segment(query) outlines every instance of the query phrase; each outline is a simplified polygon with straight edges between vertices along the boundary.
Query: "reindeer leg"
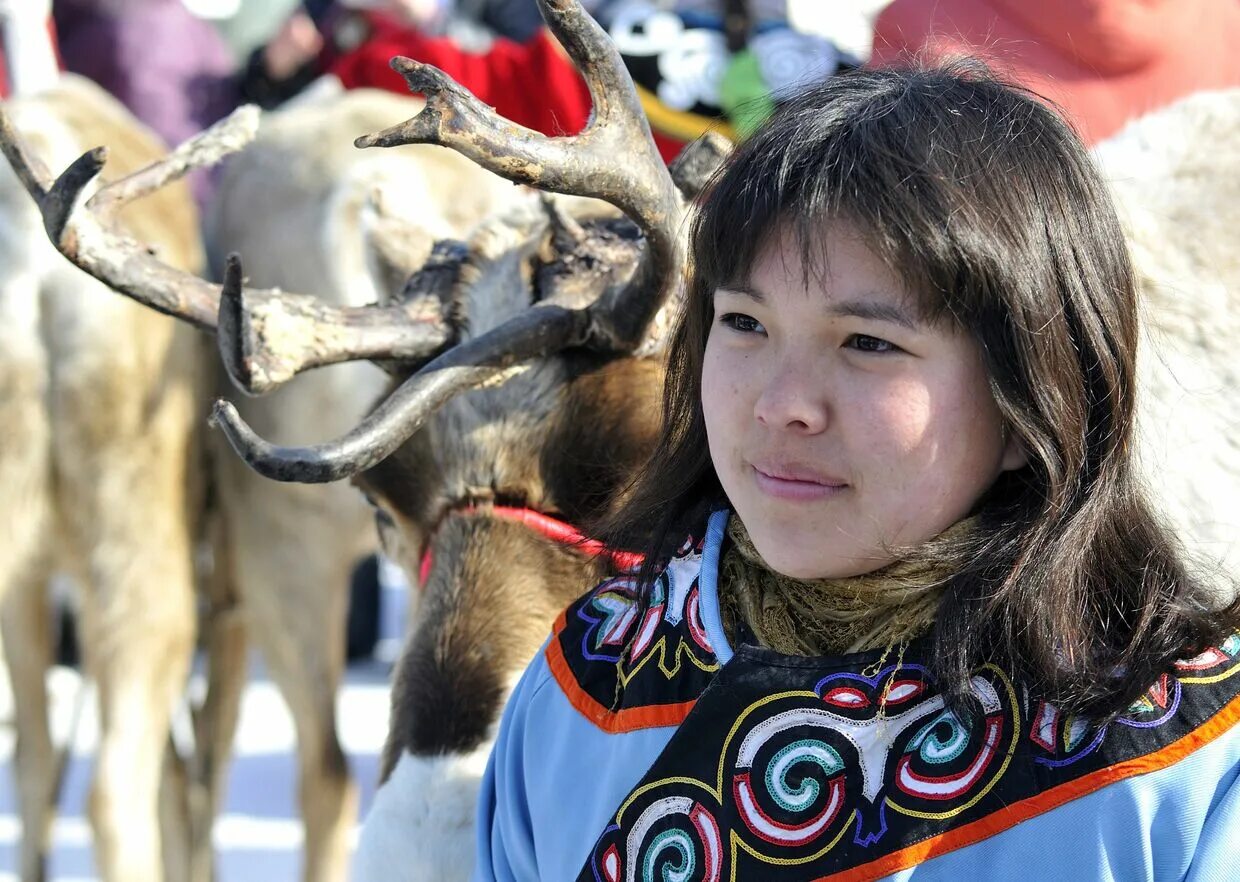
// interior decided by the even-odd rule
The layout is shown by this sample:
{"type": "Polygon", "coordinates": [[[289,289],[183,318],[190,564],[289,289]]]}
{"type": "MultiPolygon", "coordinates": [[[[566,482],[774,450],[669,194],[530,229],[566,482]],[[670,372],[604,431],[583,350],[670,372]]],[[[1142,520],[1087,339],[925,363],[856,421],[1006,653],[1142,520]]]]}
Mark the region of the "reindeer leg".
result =
{"type": "Polygon", "coordinates": [[[43,879],[54,811],[56,767],[48,728],[45,674],[51,658],[45,601],[53,518],[49,453],[52,433],[46,406],[47,358],[38,329],[38,282],[36,274],[19,272],[23,259],[15,236],[3,248],[3,288],[0,294],[0,596],[3,600],[3,643],[14,694],[17,732],[16,778],[22,815],[21,876],[27,882],[43,879]]]}
{"type": "Polygon", "coordinates": [[[188,560],[184,560],[188,548],[182,542],[177,555],[162,543],[122,540],[113,535],[103,544],[91,566],[93,582],[87,608],[84,650],[99,691],[101,735],[90,809],[100,876],[108,882],[143,882],[162,878],[165,872],[159,813],[161,779],[172,708],[184,688],[193,644],[193,601],[188,560]],[[130,552],[113,568],[103,559],[112,544],[130,552]]]}
{"type": "Polygon", "coordinates": [[[357,792],[336,733],[335,697],[342,676],[348,579],[353,564],[373,539],[373,526],[355,491],[346,486],[324,488],[272,485],[247,472],[240,462],[230,457],[226,465],[232,475],[226,494],[229,523],[238,538],[238,584],[250,634],[291,711],[297,734],[299,769],[299,802],[305,827],[304,878],[307,882],[339,882],[345,878],[348,858],[348,835],[357,817],[357,792]]]}
{"type": "MultiPolygon", "coordinates": [[[[97,683],[101,730],[90,807],[98,871],[104,882],[152,882],[165,876],[160,820],[160,787],[172,710],[184,691],[194,642],[195,618],[191,503],[195,412],[198,405],[196,367],[188,360],[169,359],[168,354],[194,351],[192,332],[140,311],[131,314],[132,341],[123,349],[74,344],[58,362],[60,380],[52,399],[55,416],[59,506],[82,554],[86,582],[81,630],[85,660],[97,683]]],[[[122,306],[106,292],[98,292],[92,315],[122,306]]],[[[80,287],[63,306],[80,313],[82,299],[97,293],[80,287]]]]}
{"type": "Polygon", "coordinates": [[[12,685],[16,732],[16,773],[22,817],[21,876],[23,882],[41,882],[46,876],[46,859],[50,844],[51,825],[54,819],[59,768],[49,729],[45,675],[53,660],[45,567],[33,567],[25,570],[30,577],[21,584],[9,584],[0,615],[5,659],[12,685]]]}
{"type": "Polygon", "coordinates": [[[159,825],[164,875],[164,882],[190,882],[191,826],[189,808],[190,785],[187,761],[180,754],[173,739],[168,737],[165,749],[158,798],[159,825]]]}
{"type": "Polygon", "coordinates": [[[106,882],[144,882],[163,878],[166,871],[160,821],[160,793],[172,707],[184,689],[193,645],[193,594],[186,541],[174,549],[163,542],[139,541],[138,536],[123,538],[111,530],[91,557],[92,584],[86,604],[84,652],[98,687],[101,730],[90,808],[99,873],[106,882]],[[124,548],[127,554],[117,555],[116,548],[124,548]]]}
{"type": "Polygon", "coordinates": [[[234,563],[227,526],[220,517],[213,526],[214,567],[207,589],[207,610],[201,626],[207,661],[208,688],[203,704],[195,714],[195,753],[191,774],[191,830],[190,861],[192,882],[210,882],[214,879],[213,822],[217,816],[238,721],[241,696],[246,679],[247,643],[242,614],[237,604],[234,582],[234,563]]]}

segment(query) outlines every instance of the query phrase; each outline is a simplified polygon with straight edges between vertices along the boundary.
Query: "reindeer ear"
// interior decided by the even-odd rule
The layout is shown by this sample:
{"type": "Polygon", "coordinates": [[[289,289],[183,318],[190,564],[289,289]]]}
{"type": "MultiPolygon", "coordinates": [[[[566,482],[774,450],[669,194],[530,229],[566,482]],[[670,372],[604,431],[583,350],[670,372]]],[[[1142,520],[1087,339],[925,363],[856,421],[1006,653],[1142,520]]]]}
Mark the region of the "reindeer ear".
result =
{"type": "Polygon", "coordinates": [[[576,377],[569,385],[542,454],[541,469],[548,492],[557,509],[573,522],[587,524],[600,518],[611,510],[639,467],[648,459],[658,435],[664,370],[661,359],[626,358],[611,360],[576,377]]]}

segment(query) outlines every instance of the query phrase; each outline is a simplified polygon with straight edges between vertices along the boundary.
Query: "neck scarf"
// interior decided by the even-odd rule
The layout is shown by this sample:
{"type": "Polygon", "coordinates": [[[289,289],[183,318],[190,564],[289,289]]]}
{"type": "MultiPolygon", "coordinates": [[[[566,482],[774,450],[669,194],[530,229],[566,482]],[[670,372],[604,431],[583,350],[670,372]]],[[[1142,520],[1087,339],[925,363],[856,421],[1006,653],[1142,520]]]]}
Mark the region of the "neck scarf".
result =
{"type": "MultiPolygon", "coordinates": [[[[742,622],[753,633],[760,645],[787,655],[812,656],[839,655],[905,644],[931,630],[942,594],[953,573],[947,562],[913,559],[895,562],[873,572],[853,577],[800,580],[777,573],[763,561],[740,518],[731,516],[726,533],[731,542],[720,563],[720,607],[725,631],[734,643],[742,622]]],[[[975,518],[959,522],[941,535],[945,539],[961,538],[976,528],[975,518]]]]}

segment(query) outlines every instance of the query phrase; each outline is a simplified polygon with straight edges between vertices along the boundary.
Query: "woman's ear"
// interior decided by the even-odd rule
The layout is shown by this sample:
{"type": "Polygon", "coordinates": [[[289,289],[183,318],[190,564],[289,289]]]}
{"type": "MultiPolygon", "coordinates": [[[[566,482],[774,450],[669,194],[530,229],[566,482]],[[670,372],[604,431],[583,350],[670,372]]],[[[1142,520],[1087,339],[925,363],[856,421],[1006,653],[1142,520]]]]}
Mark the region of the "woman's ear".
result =
{"type": "Polygon", "coordinates": [[[1004,445],[1001,462],[1001,471],[1014,471],[1025,467],[1028,463],[1028,455],[1017,433],[1005,425],[1003,430],[1004,440],[1004,445]]]}

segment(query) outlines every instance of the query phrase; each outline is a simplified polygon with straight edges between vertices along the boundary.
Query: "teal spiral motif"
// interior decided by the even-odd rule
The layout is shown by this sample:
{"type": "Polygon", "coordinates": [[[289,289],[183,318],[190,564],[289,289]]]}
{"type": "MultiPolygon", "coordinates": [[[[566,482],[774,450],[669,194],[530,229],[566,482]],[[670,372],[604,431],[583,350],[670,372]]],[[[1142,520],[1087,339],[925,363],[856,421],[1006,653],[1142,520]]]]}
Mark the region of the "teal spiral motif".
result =
{"type": "Polygon", "coordinates": [[[811,739],[802,739],[786,746],[776,753],[767,767],[765,778],[766,788],[772,799],[782,808],[790,812],[805,811],[817,801],[821,790],[820,782],[806,775],[796,787],[790,785],[789,776],[797,765],[808,762],[818,766],[827,777],[834,776],[844,771],[844,763],[837,751],[824,742],[811,739]]]}
{"type": "Polygon", "coordinates": [[[714,814],[694,797],[676,795],[656,799],[644,808],[622,840],[605,841],[595,852],[602,858],[596,862],[595,878],[612,882],[715,882],[721,880],[724,856],[719,824],[714,814]]]}
{"type": "Polygon", "coordinates": [[[797,849],[814,849],[829,841],[828,833],[838,829],[845,800],[845,762],[836,748],[818,736],[829,729],[829,713],[819,708],[793,707],[763,719],[749,730],[740,741],[733,767],[732,797],[736,812],[751,836],[768,846],[797,849]]]}
{"type": "Polygon", "coordinates": [[[694,843],[684,830],[669,830],[655,836],[646,851],[642,866],[643,882],[690,882],[696,867],[694,843]],[[679,856],[679,862],[674,865],[665,853],[674,850],[679,856]]]}
{"type": "Polygon", "coordinates": [[[915,736],[910,745],[910,749],[918,751],[920,757],[924,762],[935,765],[946,764],[958,758],[970,743],[970,732],[950,709],[944,709],[915,736]],[[949,733],[945,739],[939,736],[945,727],[949,733]]]}

